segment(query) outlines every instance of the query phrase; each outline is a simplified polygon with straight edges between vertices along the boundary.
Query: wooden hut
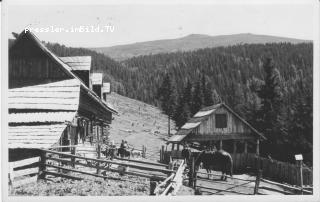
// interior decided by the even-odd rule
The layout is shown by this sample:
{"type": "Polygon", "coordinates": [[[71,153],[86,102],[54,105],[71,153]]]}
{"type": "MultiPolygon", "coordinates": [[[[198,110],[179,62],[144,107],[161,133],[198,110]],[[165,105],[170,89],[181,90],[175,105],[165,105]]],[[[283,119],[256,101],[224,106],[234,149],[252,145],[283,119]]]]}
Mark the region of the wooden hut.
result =
{"type": "MultiPolygon", "coordinates": [[[[23,158],[27,152],[20,152],[23,150],[31,150],[51,147],[57,145],[76,145],[89,141],[98,146],[104,136],[107,135],[109,126],[112,120],[112,114],[118,113],[109,106],[91,89],[84,82],[89,78],[90,74],[86,79],[85,74],[81,74],[81,69],[77,68],[75,73],[74,66],[67,62],[67,64],[45,47],[33,33],[29,32],[22,32],[16,40],[9,50],[9,94],[8,98],[9,112],[9,132],[8,136],[9,152],[11,159],[23,158]],[[83,75],[83,78],[79,78],[79,74],[83,75]]],[[[88,65],[83,69],[88,72],[88,65]]],[[[69,57],[69,61],[73,61],[69,57]]]]}
{"type": "Polygon", "coordinates": [[[266,138],[224,103],[219,104],[203,108],[198,112],[185,124],[168,140],[167,144],[171,144],[171,151],[180,151],[180,145],[187,143],[195,148],[198,144],[200,150],[202,149],[201,146],[214,147],[214,146],[218,149],[223,149],[235,153],[239,151],[246,153],[248,152],[248,145],[250,144],[251,151],[253,145],[256,154],[259,154],[259,144],[261,140],[265,140],[266,138]],[[233,148],[227,147],[227,145],[230,146],[230,141],[233,148]],[[241,144],[243,148],[236,148],[240,146],[241,144]]]}

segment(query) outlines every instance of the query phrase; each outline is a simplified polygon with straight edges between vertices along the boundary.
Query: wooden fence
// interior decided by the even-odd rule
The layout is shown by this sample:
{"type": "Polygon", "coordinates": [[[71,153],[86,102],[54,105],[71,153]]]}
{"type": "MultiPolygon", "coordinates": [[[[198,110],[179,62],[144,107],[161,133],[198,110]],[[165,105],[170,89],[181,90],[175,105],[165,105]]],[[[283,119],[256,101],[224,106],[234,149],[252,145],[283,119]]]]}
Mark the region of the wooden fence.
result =
{"type": "MultiPolygon", "coordinates": [[[[233,161],[233,171],[237,173],[256,172],[257,169],[262,169],[262,173],[265,178],[282,183],[286,183],[299,186],[301,185],[300,179],[300,167],[297,165],[288,163],[256,156],[256,154],[250,153],[233,153],[231,154],[233,161]],[[259,165],[259,168],[256,166],[259,165]]],[[[181,151],[165,151],[162,149],[160,153],[160,162],[168,163],[170,158],[177,159],[182,158],[181,151]]],[[[303,167],[303,185],[313,185],[313,175],[312,168],[303,167]]],[[[192,156],[197,156],[198,152],[193,152],[192,156]]]]}
{"type": "Polygon", "coordinates": [[[180,188],[183,182],[183,176],[186,165],[184,161],[185,160],[179,160],[175,161],[171,161],[169,164],[169,168],[176,170],[175,173],[173,173],[170,175],[163,181],[159,184],[155,184],[154,189],[149,190],[151,191],[151,195],[156,195],[165,196],[176,195],[180,188]]]}
{"type": "Polygon", "coordinates": [[[8,172],[9,188],[11,189],[27,183],[36,182],[40,173],[39,174],[40,162],[40,157],[38,156],[39,157],[34,157],[26,159],[13,162],[9,162],[9,174],[8,172]]]}
{"type": "Polygon", "coordinates": [[[84,178],[80,175],[73,175],[73,173],[78,173],[91,176],[105,178],[103,179],[123,180],[129,181],[128,180],[120,177],[111,177],[100,171],[107,171],[120,173],[121,175],[125,174],[143,177],[158,181],[166,179],[168,175],[175,173],[175,171],[171,169],[166,169],[167,165],[164,164],[133,159],[124,159],[116,157],[114,160],[110,160],[85,157],[79,155],[75,155],[75,147],[71,147],[71,152],[61,152],[52,150],[40,149],[41,157],[35,157],[14,162],[10,162],[9,183],[10,189],[28,183],[35,182],[39,179],[45,179],[47,174],[48,175],[67,178],[78,180],[82,180],[84,178]],[[97,173],[93,173],[89,171],[84,171],[83,167],[95,169],[97,173]]]}

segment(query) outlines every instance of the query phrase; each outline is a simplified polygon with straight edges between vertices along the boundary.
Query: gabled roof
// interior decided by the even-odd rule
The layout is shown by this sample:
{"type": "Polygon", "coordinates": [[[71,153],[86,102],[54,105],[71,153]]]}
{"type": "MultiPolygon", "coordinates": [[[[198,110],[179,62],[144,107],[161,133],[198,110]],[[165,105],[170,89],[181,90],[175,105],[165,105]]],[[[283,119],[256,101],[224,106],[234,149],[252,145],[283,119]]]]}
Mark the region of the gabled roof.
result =
{"type": "Polygon", "coordinates": [[[74,56],[70,57],[60,57],[61,60],[69,66],[70,66],[72,70],[83,70],[90,71],[91,67],[91,56],[74,56]]]}
{"type": "Polygon", "coordinates": [[[182,126],[181,129],[178,130],[176,134],[169,139],[168,142],[179,142],[181,141],[196,128],[204,121],[208,119],[210,115],[216,111],[216,109],[221,108],[219,107],[224,107],[231,113],[235,116],[242,122],[246,125],[257,135],[262,139],[266,139],[266,137],[264,136],[253,127],[246,121],[242,118],[229,107],[224,103],[219,103],[221,104],[218,104],[203,108],[196,113],[191,119],[187,121],[187,123],[182,126]]]}
{"type": "Polygon", "coordinates": [[[37,46],[49,57],[55,61],[67,75],[69,75],[73,78],[79,79],[81,87],[82,88],[89,93],[87,94],[94,99],[101,107],[113,113],[117,114],[118,113],[106,105],[107,104],[102,101],[98,95],[92,90],[87,87],[81,80],[81,79],[76,76],[71,70],[72,70],[71,67],[66,64],[58,57],[47,48],[32,32],[28,31],[22,31],[22,32],[19,36],[15,41],[14,43],[10,48],[10,50],[14,48],[15,44],[25,35],[29,37],[29,39],[34,41],[37,46]]]}

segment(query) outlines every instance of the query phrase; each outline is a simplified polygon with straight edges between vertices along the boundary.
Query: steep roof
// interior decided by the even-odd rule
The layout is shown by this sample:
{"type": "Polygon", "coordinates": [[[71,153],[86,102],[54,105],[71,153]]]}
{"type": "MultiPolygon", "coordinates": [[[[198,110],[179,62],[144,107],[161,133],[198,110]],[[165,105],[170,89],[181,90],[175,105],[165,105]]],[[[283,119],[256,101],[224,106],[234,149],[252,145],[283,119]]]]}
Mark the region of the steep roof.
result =
{"type": "Polygon", "coordinates": [[[264,136],[253,127],[246,121],[242,118],[229,107],[224,103],[209,106],[201,109],[189,120],[179,129],[175,135],[169,138],[168,142],[179,142],[181,141],[196,128],[204,121],[208,119],[210,115],[216,111],[216,109],[221,108],[219,107],[224,107],[231,113],[235,116],[242,122],[250,128],[254,133],[256,135],[263,139],[267,138],[264,136]]]}
{"type": "Polygon", "coordinates": [[[81,88],[82,88],[89,93],[87,94],[94,99],[101,107],[115,114],[117,114],[117,112],[113,109],[109,107],[108,106],[105,102],[103,102],[100,98],[94,91],[90,89],[83,83],[79,77],[78,77],[71,71],[72,69],[70,66],[65,63],[58,57],[47,48],[32,32],[28,31],[23,31],[15,41],[13,45],[10,48],[10,50],[14,48],[15,44],[25,36],[29,37],[28,40],[33,40],[38,47],[49,57],[59,65],[64,72],[74,78],[78,79],[80,82],[81,88]]]}
{"type": "Polygon", "coordinates": [[[72,70],[83,70],[90,71],[91,67],[91,56],[74,56],[70,57],[60,57],[61,60],[69,66],[70,66],[72,70]]]}

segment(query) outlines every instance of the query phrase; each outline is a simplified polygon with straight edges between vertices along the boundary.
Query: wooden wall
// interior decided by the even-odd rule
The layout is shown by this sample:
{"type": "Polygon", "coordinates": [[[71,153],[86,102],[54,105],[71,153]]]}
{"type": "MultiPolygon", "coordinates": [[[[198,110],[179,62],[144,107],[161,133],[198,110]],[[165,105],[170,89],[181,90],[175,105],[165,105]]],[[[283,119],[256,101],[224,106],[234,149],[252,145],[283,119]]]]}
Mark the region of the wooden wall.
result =
{"type": "Polygon", "coordinates": [[[41,84],[67,79],[72,77],[67,74],[60,66],[55,60],[50,57],[39,47],[35,41],[28,36],[28,34],[26,34],[9,49],[9,88],[21,87],[29,85],[34,85],[41,84]]]}
{"type": "Polygon", "coordinates": [[[233,133],[231,134],[240,133],[245,133],[247,134],[251,132],[251,129],[240,120],[231,113],[225,108],[223,107],[219,107],[214,113],[209,116],[207,120],[202,121],[202,123],[198,126],[198,130],[196,130],[196,133],[202,135],[211,135],[214,133],[220,134],[224,134],[233,133]],[[226,113],[227,115],[227,128],[216,128],[215,123],[215,114],[220,114],[222,113],[226,113]]]}

